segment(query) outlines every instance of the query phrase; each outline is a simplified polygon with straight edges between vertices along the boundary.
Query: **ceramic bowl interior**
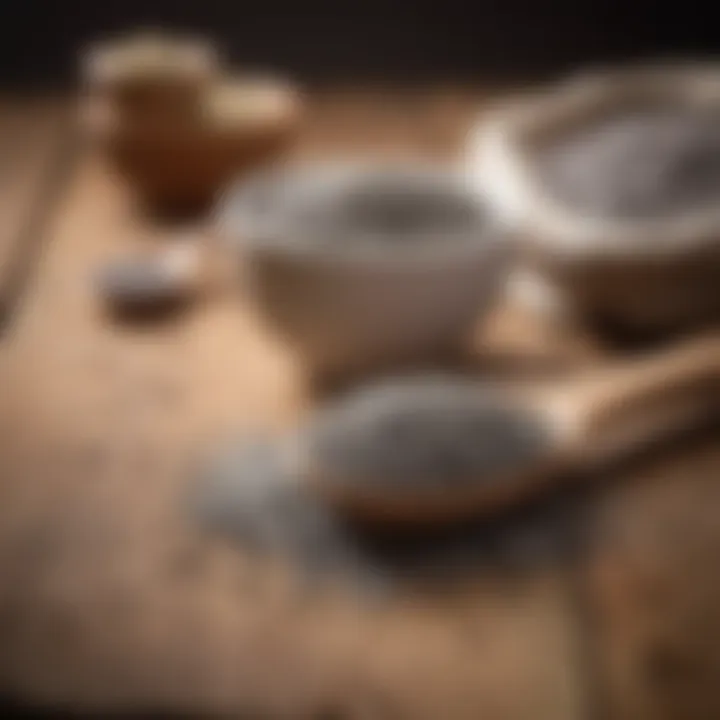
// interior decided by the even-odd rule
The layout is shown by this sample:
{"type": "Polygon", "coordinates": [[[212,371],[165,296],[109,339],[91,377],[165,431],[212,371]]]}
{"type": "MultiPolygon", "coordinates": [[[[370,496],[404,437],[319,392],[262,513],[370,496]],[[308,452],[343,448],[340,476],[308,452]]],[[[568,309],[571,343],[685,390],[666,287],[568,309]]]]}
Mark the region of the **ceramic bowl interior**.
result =
{"type": "Polygon", "coordinates": [[[477,246],[492,240],[496,224],[487,207],[456,172],[423,166],[362,167],[339,164],[269,172],[231,187],[222,200],[218,218],[224,235],[234,242],[238,239],[257,248],[282,246],[285,252],[356,256],[376,253],[388,258],[399,253],[416,257],[425,253],[452,252],[454,245],[477,246]]]}

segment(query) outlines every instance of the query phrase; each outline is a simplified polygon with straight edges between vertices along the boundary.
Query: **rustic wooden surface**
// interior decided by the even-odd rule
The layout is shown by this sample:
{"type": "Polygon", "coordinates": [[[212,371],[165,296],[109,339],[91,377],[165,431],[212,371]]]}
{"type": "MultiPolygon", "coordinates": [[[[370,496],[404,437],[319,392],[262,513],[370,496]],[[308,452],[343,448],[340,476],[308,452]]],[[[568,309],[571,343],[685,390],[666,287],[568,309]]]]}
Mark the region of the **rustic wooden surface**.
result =
{"type": "MultiPolygon", "coordinates": [[[[92,275],[105,260],[136,247],[167,240],[174,231],[138,218],[128,197],[93,154],[82,158],[51,221],[42,254],[0,354],[0,690],[23,701],[88,710],[160,710],[206,714],[224,711],[255,717],[330,718],[473,718],[573,720],[603,716],[625,718],[704,718],[718,715],[720,699],[715,680],[720,660],[720,612],[712,577],[720,555],[720,526],[714,522],[714,502],[720,486],[720,451],[714,434],[658,451],[619,474],[628,476],[579,506],[577,520],[586,530],[587,547],[515,568],[483,567],[461,587],[368,600],[341,588],[311,589],[297,584],[281,565],[260,561],[197,531],[182,511],[191,460],[205,441],[242,426],[279,426],[295,422],[310,404],[299,366],[235,292],[216,293],[173,321],[138,328],[110,323],[93,291],[92,275]]],[[[475,96],[454,92],[400,96],[354,93],[317,97],[311,104],[298,153],[319,157],[347,152],[452,154],[479,106],[475,96]]],[[[540,332],[520,314],[501,310],[478,336],[478,357],[504,358],[524,372],[527,356],[582,367],[601,354],[593,341],[540,332]]]]}
{"type": "Polygon", "coordinates": [[[72,115],[70,104],[61,100],[31,97],[20,100],[0,102],[0,214],[2,221],[0,228],[0,332],[16,298],[22,291],[35,254],[41,250],[34,241],[41,237],[47,209],[52,206],[53,192],[73,150],[72,115]]]}
{"type": "Polygon", "coordinates": [[[720,717],[720,692],[716,686],[720,665],[720,590],[714,570],[720,558],[720,533],[717,520],[717,505],[720,488],[720,446],[718,429],[669,448],[633,468],[617,473],[615,486],[598,504],[596,522],[597,537],[585,567],[585,590],[602,668],[608,715],[619,720],[671,720],[720,717]]]}

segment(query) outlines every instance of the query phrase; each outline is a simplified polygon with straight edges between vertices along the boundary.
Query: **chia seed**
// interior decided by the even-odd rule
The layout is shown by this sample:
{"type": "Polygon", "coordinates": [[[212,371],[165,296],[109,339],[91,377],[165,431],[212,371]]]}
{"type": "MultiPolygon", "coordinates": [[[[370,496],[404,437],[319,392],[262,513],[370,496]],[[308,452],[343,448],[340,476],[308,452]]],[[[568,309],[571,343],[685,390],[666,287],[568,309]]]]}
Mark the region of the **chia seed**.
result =
{"type": "Polygon", "coordinates": [[[161,308],[182,303],[189,294],[187,283],[177,278],[159,262],[147,261],[129,261],[114,264],[104,269],[98,280],[98,289],[100,293],[113,308],[119,311],[128,311],[161,308]]]}
{"type": "Polygon", "coordinates": [[[628,218],[667,216],[686,211],[713,207],[720,198],[720,111],[662,107],[641,107],[611,114],[570,132],[558,140],[547,144],[538,154],[537,169],[541,180],[558,200],[593,216],[612,216],[628,218]]]}
{"type": "Polygon", "coordinates": [[[370,390],[358,391],[336,407],[320,415],[308,433],[310,456],[338,482],[355,483],[362,482],[364,486],[390,487],[411,493],[419,489],[447,488],[472,483],[491,483],[507,472],[528,467],[546,451],[550,439],[548,430],[539,418],[508,404],[501,393],[472,381],[452,380],[437,378],[419,378],[383,384],[370,390]]]}
{"type": "Polygon", "coordinates": [[[441,592],[451,584],[471,580],[488,568],[513,573],[562,559],[577,546],[577,524],[582,524],[584,497],[581,505],[571,491],[555,495],[494,518],[431,529],[395,531],[351,524],[339,517],[301,484],[287,465],[280,461],[282,440],[242,438],[211,451],[193,481],[189,512],[204,530],[227,538],[241,549],[285,564],[294,571],[303,590],[333,582],[346,586],[373,603],[404,589],[421,588],[441,592]]]}
{"type": "Polygon", "coordinates": [[[247,223],[261,227],[266,223],[280,233],[290,235],[297,241],[316,245],[339,244],[349,247],[360,243],[381,245],[406,243],[423,238],[473,240],[485,229],[487,217],[477,198],[449,173],[424,169],[396,168],[368,171],[339,167],[322,170],[298,170],[259,178],[249,185],[244,183],[237,192],[230,190],[220,219],[230,230],[247,223]]]}

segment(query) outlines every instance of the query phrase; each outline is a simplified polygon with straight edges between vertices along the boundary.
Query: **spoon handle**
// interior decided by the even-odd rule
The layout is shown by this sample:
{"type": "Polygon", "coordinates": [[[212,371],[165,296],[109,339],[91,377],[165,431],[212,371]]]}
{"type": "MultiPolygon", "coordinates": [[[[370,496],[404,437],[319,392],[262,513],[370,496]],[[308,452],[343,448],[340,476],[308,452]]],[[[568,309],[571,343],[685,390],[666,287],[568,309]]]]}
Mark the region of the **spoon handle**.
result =
{"type": "Polygon", "coordinates": [[[581,443],[585,458],[605,459],[633,449],[638,445],[684,430],[693,424],[720,411],[720,334],[715,334],[686,342],[670,350],[652,357],[638,359],[620,368],[607,371],[582,384],[577,393],[581,443]]]}

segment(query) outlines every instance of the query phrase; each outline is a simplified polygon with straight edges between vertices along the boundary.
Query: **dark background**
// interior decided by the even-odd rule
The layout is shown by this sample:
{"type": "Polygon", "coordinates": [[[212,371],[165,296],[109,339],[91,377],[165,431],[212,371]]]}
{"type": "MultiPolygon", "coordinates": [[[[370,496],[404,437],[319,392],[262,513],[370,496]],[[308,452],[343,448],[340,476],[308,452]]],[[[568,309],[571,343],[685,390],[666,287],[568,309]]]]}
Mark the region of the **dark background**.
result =
{"type": "Polygon", "coordinates": [[[646,57],[712,54],[720,45],[718,27],[712,1],[702,4],[649,2],[645,0],[577,0],[573,2],[533,0],[477,0],[473,2],[439,1],[342,3],[324,4],[266,0],[153,0],[71,0],[56,2],[0,0],[0,83],[24,86],[69,83],[75,76],[77,48],[97,36],[139,26],[166,27],[210,33],[219,40],[234,62],[281,71],[308,82],[367,81],[485,80],[550,76],[584,65],[646,57]]]}

